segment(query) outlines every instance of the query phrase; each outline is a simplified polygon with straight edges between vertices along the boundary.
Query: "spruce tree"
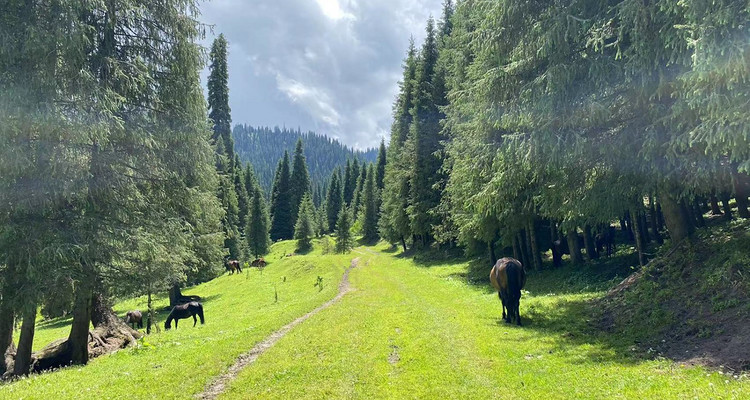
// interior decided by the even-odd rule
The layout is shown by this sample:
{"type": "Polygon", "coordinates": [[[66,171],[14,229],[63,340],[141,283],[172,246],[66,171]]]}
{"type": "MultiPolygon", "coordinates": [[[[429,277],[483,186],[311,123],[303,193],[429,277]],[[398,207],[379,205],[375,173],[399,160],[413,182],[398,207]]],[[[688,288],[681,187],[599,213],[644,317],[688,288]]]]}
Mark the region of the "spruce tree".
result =
{"type": "Polygon", "coordinates": [[[341,180],[342,193],[343,199],[343,204],[348,206],[352,199],[354,188],[352,185],[352,177],[353,173],[352,163],[351,159],[347,159],[347,162],[344,170],[344,174],[341,180]]]}
{"type": "Polygon", "coordinates": [[[291,178],[289,160],[289,155],[286,151],[277,171],[277,179],[274,185],[271,209],[272,219],[270,233],[272,241],[291,239],[293,238],[294,228],[292,215],[291,178]]]}
{"type": "Polygon", "coordinates": [[[236,157],[235,165],[236,165],[234,176],[234,184],[237,196],[238,204],[238,227],[242,233],[244,232],[245,224],[249,212],[250,202],[250,197],[247,189],[245,175],[244,177],[245,172],[241,167],[240,169],[241,164],[238,157],[236,157]]]}
{"type": "Polygon", "coordinates": [[[291,194],[292,214],[291,214],[296,225],[297,214],[298,214],[300,205],[305,195],[311,192],[310,179],[305,157],[303,150],[303,143],[301,137],[297,142],[294,155],[293,166],[291,178],[291,194]]]}
{"type": "Polygon", "coordinates": [[[354,222],[358,219],[359,212],[361,211],[362,198],[364,187],[366,183],[368,169],[363,163],[357,182],[351,206],[351,210],[354,222]]]}
{"type": "Polygon", "coordinates": [[[248,215],[247,224],[245,230],[245,236],[250,254],[256,258],[261,257],[269,252],[270,248],[270,235],[269,237],[270,224],[268,212],[265,199],[261,189],[259,185],[255,184],[253,190],[250,211],[248,215]]]}
{"type": "Polygon", "coordinates": [[[312,238],[315,234],[314,223],[315,225],[315,211],[309,194],[305,194],[299,209],[299,213],[295,229],[294,237],[297,241],[296,251],[301,252],[308,252],[312,247],[312,238]]]}
{"type": "Polygon", "coordinates": [[[340,173],[336,169],[333,174],[326,199],[327,230],[327,232],[333,232],[336,227],[336,222],[339,214],[343,206],[343,200],[342,191],[340,185],[340,173]]]}
{"type": "Polygon", "coordinates": [[[339,213],[336,224],[336,233],[337,237],[335,249],[339,253],[348,253],[353,247],[353,239],[351,233],[351,217],[346,207],[342,207],[339,213]]]}
{"type": "Polygon", "coordinates": [[[222,33],[214,41],[211,47],[210,56],[210,72],[207,85],[208,91],[209,117],[213,124],[213,132],[212,139],[216,142],[221,141],[228,160],[228,168],[225,172],[233,171],[234,159],[234,147],[231,132],[231,111],[229,105],[228,72],[227,55],[227,41],[222,33]]]}
{"type": "Polygon", "coordinates": [[[377,203],[376,199],[377,191],[374,177],[375,173],[373,165],[371,163],[366,178],[366,182],[364,186],[362,202],[363,218],[362,230],[364,240],[370,242],[378,239],[377,214],[377,203]]]}
{"type": "Polygon", "coordinates": [[[377,190],[382,190],[384,187],[384,181],[386,165],[387,164],[386,149],[384,139],[382,139],[380,145],[376,163],[375,180],[377,190]]]}
{"type": "Polygon", "coordinates": [[[410,222],[411,233],[421,239],[421,243],[425,246],[432,238],[432,226],[440,223],[435,217],[434,211],[440,202],[440,193],[435,188],[440,168],[440,160],[434,155],[440,148],[440,123],[441,115],[434,90],[435,84],[435,72],[438,60],[438,48],[434,25],[434,21],[430,18],[426,27],[427,35],[420,54],[420,58],[415,79],[413,117],[409,132],[411,159],[410,194],[408,211],[410,222]]]}

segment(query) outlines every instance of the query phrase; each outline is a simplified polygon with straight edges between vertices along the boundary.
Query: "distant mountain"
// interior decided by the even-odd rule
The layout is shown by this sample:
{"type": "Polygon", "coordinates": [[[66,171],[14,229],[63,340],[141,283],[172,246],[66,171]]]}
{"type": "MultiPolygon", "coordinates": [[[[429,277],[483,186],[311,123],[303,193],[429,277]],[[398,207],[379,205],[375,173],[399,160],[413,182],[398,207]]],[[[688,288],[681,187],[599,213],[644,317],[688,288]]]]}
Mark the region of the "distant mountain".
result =
{"type": "Polygon", "coordinates": [[[233,128],[234,147],[241,160],[252,164],[259,181],[264,190],[269,194],[273,180],[275,170],[286,149],[292,157],[297,140],[301,137],[303,141],[305,154],[311,180],[313,186],[319,185],[326,181],[336,167],[345,165],[347,158],[352,159],[356,157],[361,161],[375,162],[377,157],[378,149],[369,149],[365,151],[354,150],[342,144],[337,140],[309,131],[291,130],[284,128],[255,127],[239,124],[233,128]]]}

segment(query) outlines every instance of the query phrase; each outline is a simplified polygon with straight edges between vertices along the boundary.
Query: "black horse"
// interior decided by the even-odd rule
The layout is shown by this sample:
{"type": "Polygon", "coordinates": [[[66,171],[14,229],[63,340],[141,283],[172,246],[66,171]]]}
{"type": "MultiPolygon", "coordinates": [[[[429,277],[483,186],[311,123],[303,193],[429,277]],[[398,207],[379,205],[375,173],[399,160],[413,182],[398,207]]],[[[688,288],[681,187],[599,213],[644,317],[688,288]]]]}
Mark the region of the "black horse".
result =
{"type": "Polygon", "coordinates": [[[502,303],[503,311],[503,319],[508,323],[512,323],[514,319],[518,325],[521,326],[521,321],[519,309],[521,295],[521,291],[525,284],[526,280],[526,275],[522,264],[514,258],[506,257],[497,261],[490,273],[490,282],[497,291],[502,303]]]}
{"type": "Polygon", "coordinates": [[[177,327],[179,319],[185,319],[192,316],[194,320],[194,327],[196,326],[197,322],[196,314],[200,318],[201,324],[205,323],[202,304],[195,301],[175,306],[169,314],[165,323],[165,329],[167,330],[171,329],[171,323],[173,319],[175,322],[175,330],[177,327]]]}

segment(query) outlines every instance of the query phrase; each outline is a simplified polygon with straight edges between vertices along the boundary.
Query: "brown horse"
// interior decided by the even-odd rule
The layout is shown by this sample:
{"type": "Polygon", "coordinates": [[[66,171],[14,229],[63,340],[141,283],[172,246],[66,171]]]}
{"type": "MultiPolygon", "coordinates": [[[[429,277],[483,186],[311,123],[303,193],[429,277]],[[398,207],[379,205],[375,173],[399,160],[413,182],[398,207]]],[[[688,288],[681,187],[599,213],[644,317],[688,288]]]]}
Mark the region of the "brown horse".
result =
{"type": "Polygon", "coordinates": [[[490,273],[490,280],[493,286],[497,291],[503,307],[503,319],[508,323],[512,323],[514,318],[518,326],[521,326],[521,321],[519,309],[521,294],[521,289],[525,286],[526,277],[524,269],[521,263],[514,258],[506,257],[497,261],[490,273]]]}
{"type": "Polygon", "coordinates": [[[226,271],[230,272],[230,274],[234,274],[236,272],[241,273],[242,271],[240,262],[236,260],[227,260],[226,259],[225,264],[226,271]]]}
{"type": "Polygon", "coordinates": [[[171,322],[175,320],[175,329],[177,329],[179,319],[185,319],[192,316],[194,320],[194,328],[197,323],[196,315],[200,318],[201,324],[205,323],[202,304],[197,302],[190,302],[188,303],[173,307],[165,322],[165,330],[171,329],[171,322]]]}
{"type": "Polygon", "coordinates": [[[252,260],[251,266],[253,267],[264,268],[266,265],[266,263],[264,259],[263,258],[259,258],[253,261],[252,260]]]}
{"type": "Polygon", "coordinates": [[[125,323],[130,324],[134,330],[137,324],[139,329],[143,329],[143,316],[140,310],[135,310],[126,312],[125,323]]]}

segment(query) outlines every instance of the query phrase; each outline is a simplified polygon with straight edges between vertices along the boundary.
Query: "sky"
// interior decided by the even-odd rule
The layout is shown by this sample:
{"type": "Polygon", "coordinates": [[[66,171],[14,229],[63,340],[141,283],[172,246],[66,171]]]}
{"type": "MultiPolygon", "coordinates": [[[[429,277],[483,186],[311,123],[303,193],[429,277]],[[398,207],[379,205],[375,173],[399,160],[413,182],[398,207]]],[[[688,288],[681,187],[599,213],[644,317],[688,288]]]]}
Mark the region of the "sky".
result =
{"type": "MultiPolygon", "coordinates": [[[[424,30],[428,16],[440,17],[442,0],[214,0],[201,4],[201,21],[212,26],[203,44],[208,47],[217,34],[223,33],[229,42],[228,56],[230,101],[233,124],[244,123],[255,126],[283,126],[310,130],[336,138],[346,145],[361,149],[377,146],[382,138],[389,136],[393,104],[402,74],[402,65],[411,35],[419,46],[425,35],[424,30]]],[[[205,87],[208,73],[207,68],[201,75],[205,87]]]]}

